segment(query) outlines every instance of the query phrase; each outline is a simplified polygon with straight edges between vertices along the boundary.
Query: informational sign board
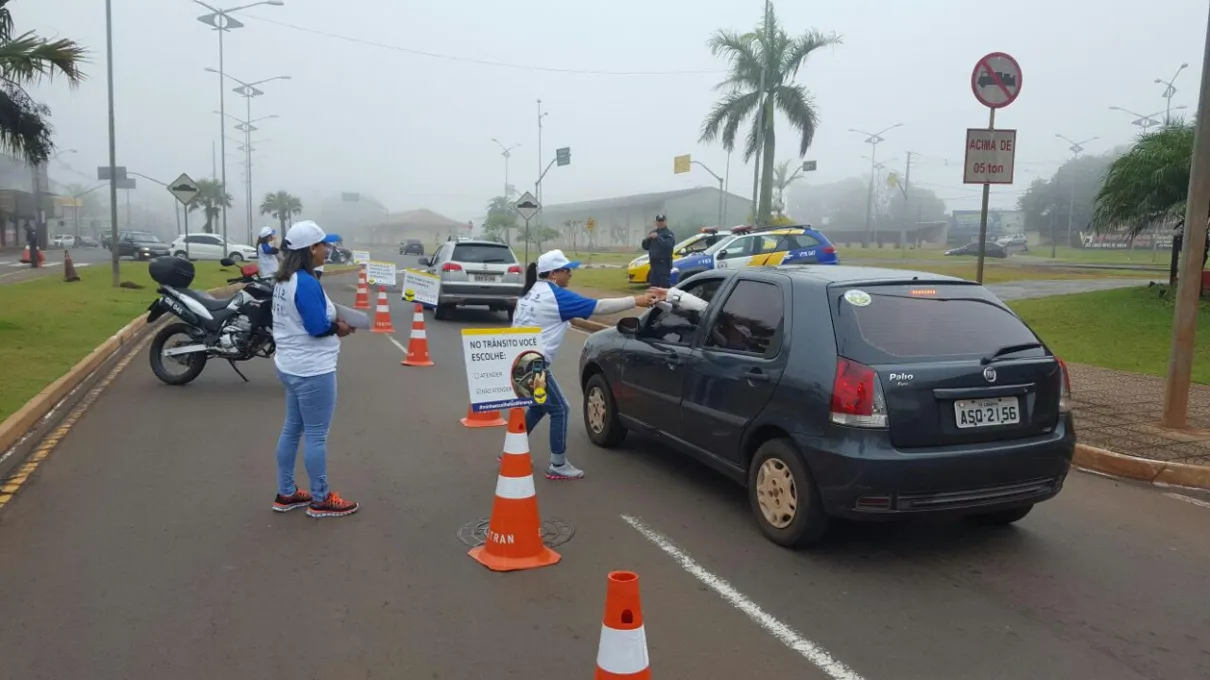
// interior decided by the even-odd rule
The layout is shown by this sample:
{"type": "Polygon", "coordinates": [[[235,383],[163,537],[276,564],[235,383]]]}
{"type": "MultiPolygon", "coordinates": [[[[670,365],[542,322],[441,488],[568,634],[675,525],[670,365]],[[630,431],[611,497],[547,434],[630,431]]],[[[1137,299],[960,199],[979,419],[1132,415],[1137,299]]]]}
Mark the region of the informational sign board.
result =
{"type": "Polygon", "coordinates": [[[441,280],[439,276],[411,268],[404,270],[401,289],[403,301],[410,303],[419,303],[428,308],[433,308],[437,306],[440,293],[440,286],[441,280]]]}
{"type": "Polygon", "coordinates": [[[365,263],[368,285],[375,286],[393,287],[397,285],[396,280],[396,264],[392,262],[385,262],[369,261],[365,263]]]}
{"type": "Polygon", "coordinates": [[[1008,129],[967,129],[963,182],[969,184],[1013,184],[1017,130],[1008,129]]]}
{"type": "Polygon", "coordinates": [[[540,351],[540,329],[535,327],[495,329],[470,328],[461,330],[471,409],[475,412],[494,411],[545,403],[548,395],[546,389],[547,361],[540,351]]]}
{"type": "Polygon", "coordinates": [[[975,65],[971,78],[971,87],[976,98],[984,105],[991,108],[1003,108],[1014,102],[1019,95],[1022,83],[1021,65],[1011,56],[1002,52],[993,52],[980,59],[975,65]]]}
{"type": "Polygon", "coordinates": [[[683,155],[674,157],[674,174],[681,174],[690,172],[692,160],[690,154],[683,155]]]}
{"type": "Polygon", "coordinates": [[[371,255],[369,251],[359,250],[352,251],[353,260],[356,265],[362,265],[368,263],[371,259],[371,255]]]}

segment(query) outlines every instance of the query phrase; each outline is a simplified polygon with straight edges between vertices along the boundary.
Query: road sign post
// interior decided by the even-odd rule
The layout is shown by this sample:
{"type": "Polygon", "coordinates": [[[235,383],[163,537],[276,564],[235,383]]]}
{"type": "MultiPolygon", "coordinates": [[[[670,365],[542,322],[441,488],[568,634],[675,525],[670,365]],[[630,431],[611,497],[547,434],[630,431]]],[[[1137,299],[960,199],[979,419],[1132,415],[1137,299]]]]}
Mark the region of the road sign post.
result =
{"type": "Polygon", "coordinates": [[[525,259],[527,266],[529,262],[529,248],[530,240],[529,225],[530,221],[541,209],[541,205],[536,198],[531,192],[527,191],[517,200],[513,207],[525,222],[524,241],[525,239],[525,259]]]}
{"type": "Polygon", "coordinates": [[[1002,52],[993,52],[978,60],[971,74],[971,87],[976,99],[990,110],[987,130],[967,130],[966,161],[964,165],[964,183],[983,183],[976,281],[982,284],[985,264],[990,187],[991,183],[1012,184],[1017,132],[1013,130],[995,131],[995,111],[1013,103],[1019,95],[1022,82],[1022,73],[1019,63],[1011,56],[1002,52]],[[1003,179],[1007,169],[1007,180],[1003,179]]]}
{"type": "Polygon", "coordinates": [[[189,236],[188,221],[189,206],[200,192],[200,187],[186,173],[182,173],[179,177],[167,186],[167,190],[182,204],[184,213],[184,237],[186,258],[191,260],[191,252],[189,236]]]}

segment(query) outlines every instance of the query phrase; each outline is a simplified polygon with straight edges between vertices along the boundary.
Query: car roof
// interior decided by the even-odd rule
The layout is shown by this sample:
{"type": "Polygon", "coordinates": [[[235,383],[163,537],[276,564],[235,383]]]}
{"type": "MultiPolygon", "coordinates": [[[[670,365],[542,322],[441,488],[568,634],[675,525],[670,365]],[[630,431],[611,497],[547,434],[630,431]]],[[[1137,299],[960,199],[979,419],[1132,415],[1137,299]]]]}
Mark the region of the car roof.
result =
{"type": "Polygon", "coordinates": [[[922,280],[940,282],[978,285],[957,277],[915,270],[897,269],[890,268],[838,265],[791,265],[780,265],[775,269],[797,279],[814,281],[825,284],[862,284],[922,280]]]}
{"type": "Polygon", "coordinates": [[[495,241],[475,239],[460,239],[456,241],[448,241],[457,245],[485,245],[501,247],[512,248],[507,244],[495,241]]]}

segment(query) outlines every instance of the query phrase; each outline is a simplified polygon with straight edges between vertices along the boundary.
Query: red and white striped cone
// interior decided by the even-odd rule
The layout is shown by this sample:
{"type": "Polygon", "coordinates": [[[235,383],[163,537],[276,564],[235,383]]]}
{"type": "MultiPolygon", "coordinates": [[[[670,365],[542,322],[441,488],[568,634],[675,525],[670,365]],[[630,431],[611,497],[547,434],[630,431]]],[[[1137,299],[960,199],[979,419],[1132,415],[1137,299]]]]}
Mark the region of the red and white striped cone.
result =
{"type": "Polygon", "coordinates": [[[434,364],[431,360],[428,347],[423,306],[417,302],[414,311],[412,324],[406,358],[401,363],[405,366],[433,366],[434,364]]]}

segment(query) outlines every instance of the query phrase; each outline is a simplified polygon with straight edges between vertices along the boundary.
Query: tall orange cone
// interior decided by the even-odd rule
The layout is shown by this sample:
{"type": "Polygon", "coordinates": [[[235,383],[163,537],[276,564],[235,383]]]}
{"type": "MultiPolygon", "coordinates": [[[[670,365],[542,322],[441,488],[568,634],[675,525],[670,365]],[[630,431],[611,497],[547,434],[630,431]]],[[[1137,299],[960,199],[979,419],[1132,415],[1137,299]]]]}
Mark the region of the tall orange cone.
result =
{"type": "Polygon", "coordinates": [[[558,563],[562,557],[542,542],[540,521],[523,409],[513,408],[510,412],[509,425],[504,444],[492,513],[484,545],[473,548],[468,554],[477,561],[493,571],[512,571],[538,568],[558,563]]]}
{"type": "Polygon", "coordinates": [[[500,411],[491,411],[475,412],[472,406],[468,406],[468,412],[466,417],[459,419],[462,425],[469,428],[475,428],[498,427],[509,424],[503,419],[500,411]]]}
{"type": "Polygon", "coordinates": [[[81,280],[73,264],[69,251],[65,250],[64,269],[64,282],[76,282],[81,280]]]}
{"type": "Polygon", "coordinates": [[[414,311],[412,325],[406,357],[401,363],[405,366],[433,366],[429,353],[423,307],[420,303],[416,303],[414,311]]]}
{"type": "Polygon", "coordinates": [[[639,592],[639,578],[636,573],[627,571],[609,572],[605,608],[598,651],[595,680],[650,680],[649,660],[639,592]]]}
{"type": "Polygon", "coordinates": [[[394,333],[395,331],[391,322],[389,303],[385,287],[380,286],[378,296],[373,325],[371,332],[376,333],[394,333]]]}
{"type": "Polygon", "coordinates": [[[359,271],[358,283],[355,301],[354,305],[354,309],[363,310],[367,310],[371,309],[368,299],[368,283],[366,270],[363,266],[359,271]]]}

